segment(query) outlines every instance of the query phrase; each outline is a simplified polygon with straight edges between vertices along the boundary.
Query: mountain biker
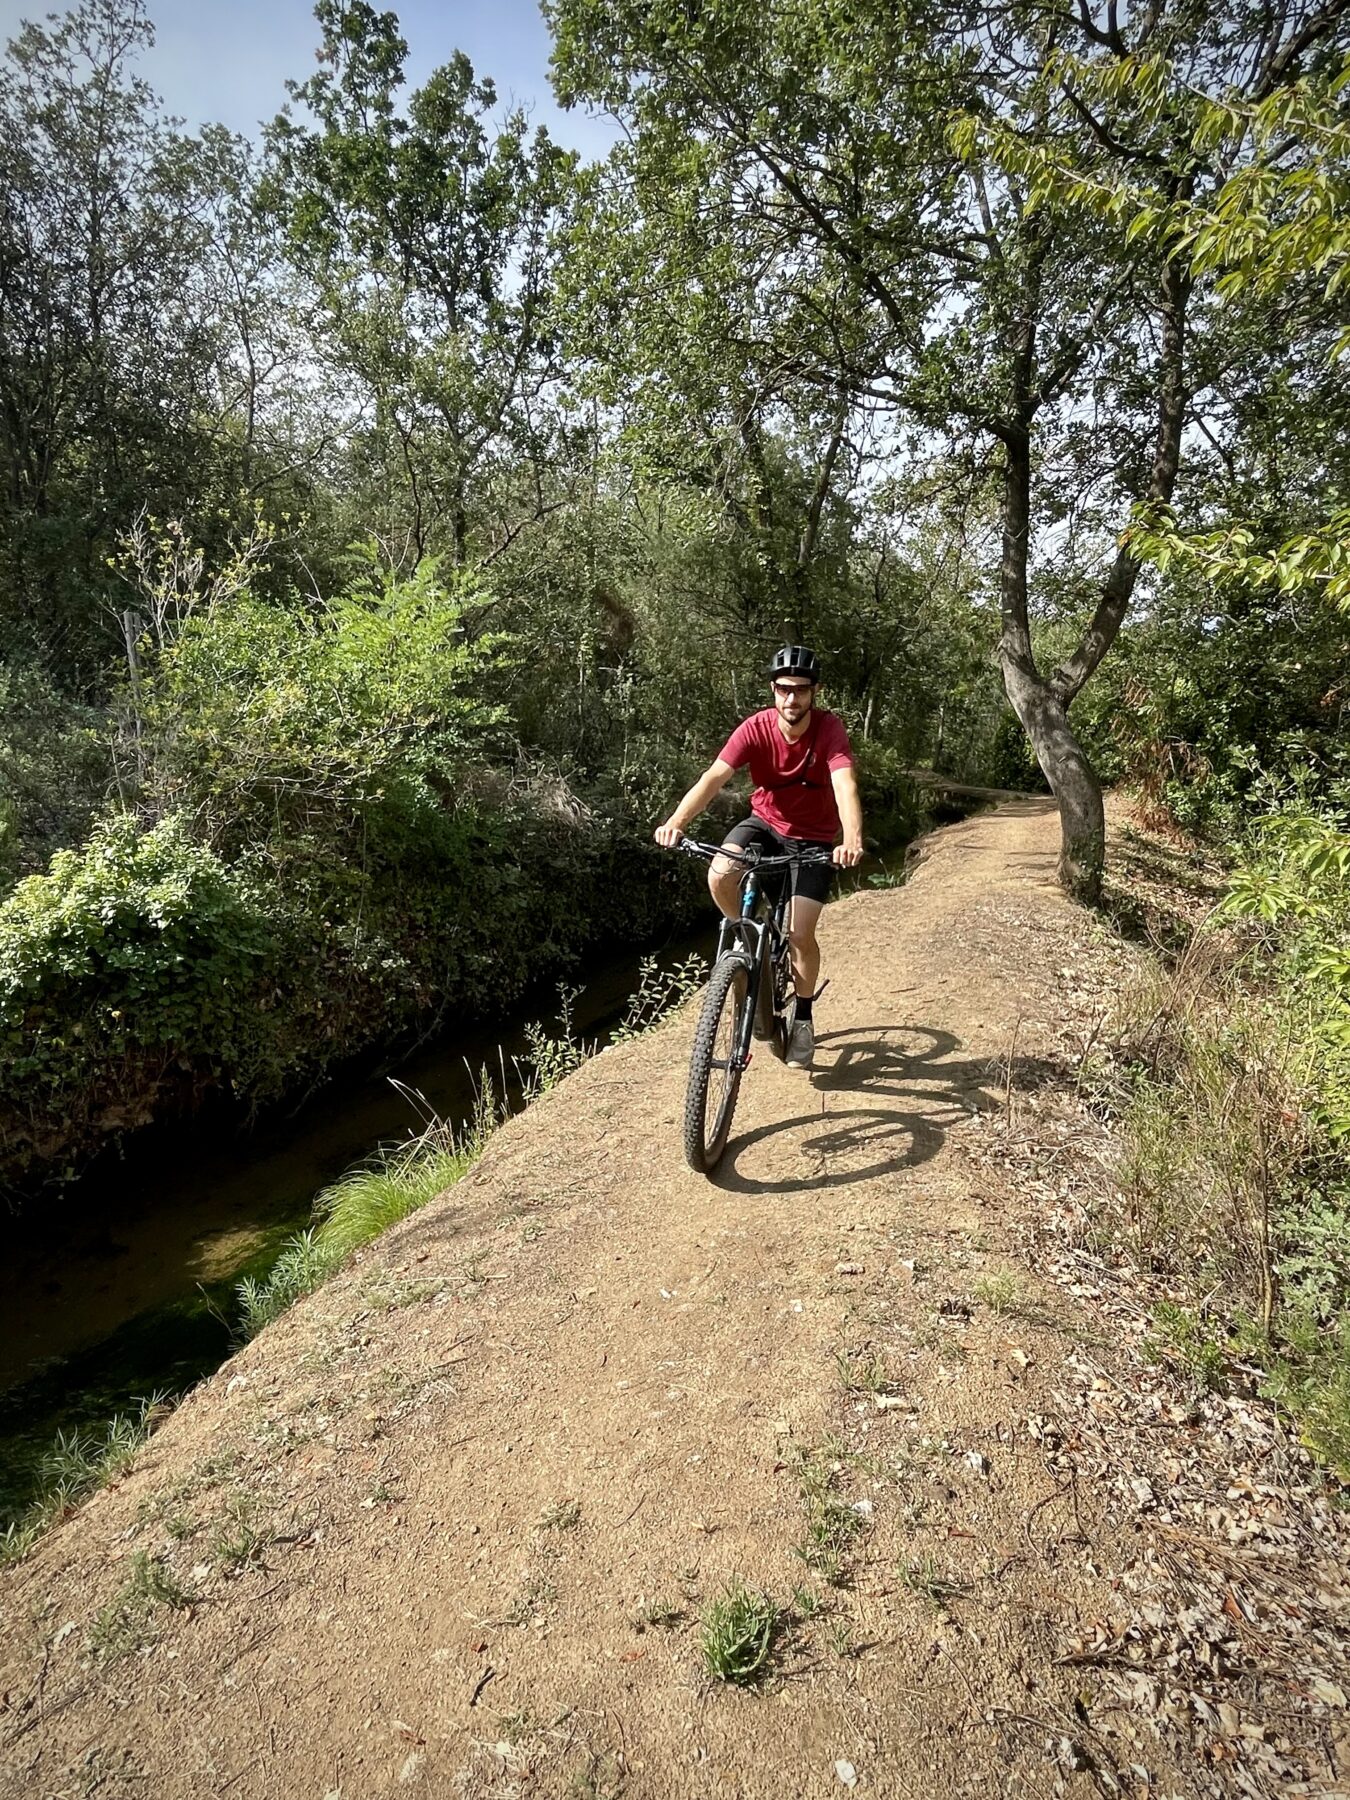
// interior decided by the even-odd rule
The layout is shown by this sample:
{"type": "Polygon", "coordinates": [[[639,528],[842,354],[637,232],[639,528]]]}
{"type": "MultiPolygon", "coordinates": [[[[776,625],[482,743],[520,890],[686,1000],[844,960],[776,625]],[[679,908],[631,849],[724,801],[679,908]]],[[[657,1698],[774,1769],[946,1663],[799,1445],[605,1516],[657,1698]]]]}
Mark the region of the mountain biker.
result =
{"type": "MultiPolygon", "coordinates": [[[[727,834],[723,847],[743,849],[753,844],[772,856],[793,848],[811,847],[830,851],[834,865],[851,868],[862,860],[862,815],[849,741],[842,720],[814,705],[821,672],[818,656],[803,645],[783,645],[768,666],[773,704],[741,722],[708,768],[654,833],[657,843],[676,848],[689,824],[704,810],[738,768],[748,765],[754,786],[750,815],[727,834]]],[[[828,868],[803,864],[792,870],[794,882],[789,931],[796,1006],[785,1060],[795,1068],[810,1069],[814,1052],[813,1006],[820,961],[815,928],[831,882],[828,868]]],[[[719,856],[709,867],[709,885],[714,899],[727,918],[738,917],[741,864],[719,856]]]]}

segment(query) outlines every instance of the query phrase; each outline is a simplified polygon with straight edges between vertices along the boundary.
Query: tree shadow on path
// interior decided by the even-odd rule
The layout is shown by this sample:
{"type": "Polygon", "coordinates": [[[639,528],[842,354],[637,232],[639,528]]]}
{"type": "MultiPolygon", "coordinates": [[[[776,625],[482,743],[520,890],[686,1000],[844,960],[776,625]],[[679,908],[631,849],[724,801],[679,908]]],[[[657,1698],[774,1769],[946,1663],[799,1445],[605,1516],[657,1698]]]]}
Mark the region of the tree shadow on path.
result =
{"type": "Polygon", "coordinates": [[[961,1041],[945,1030],[913,1025],[861,1026],[817,1038],[818,1063],[810,1078],[813,1109],[734,1137],[711,1181],[731,1193],[792,1194],[841,1187],[893,1175],[924,1164],[938,1153],[951,1127],[995,1106],[989,1087],[995,1057],[960,1058],[961,1041]],[[815,1166],[810,1174],[795,1173],[794,1166],[804,1159],[815,1166]],[[764,1144],[774,1147],[776,1157],[756,1154],[764,1144]]]}

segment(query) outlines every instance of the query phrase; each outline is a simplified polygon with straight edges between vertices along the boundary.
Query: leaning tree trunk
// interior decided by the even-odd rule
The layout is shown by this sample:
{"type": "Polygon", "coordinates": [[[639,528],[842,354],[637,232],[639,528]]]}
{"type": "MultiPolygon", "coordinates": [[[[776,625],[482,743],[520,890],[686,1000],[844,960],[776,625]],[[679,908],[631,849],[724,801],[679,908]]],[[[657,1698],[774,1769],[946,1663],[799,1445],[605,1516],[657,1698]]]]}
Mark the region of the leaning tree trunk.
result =
{"type": "Polygon", "coordinates": [[[1004,658],[1004,681],[1010,702],[1029,739],[1058,804],[1061,829],[1059,879],[1070,894],[1084,903],[1095,904],[1100,897],[1105,861],[1105,823],[1102,790],[1097,775],[1071,727],[1064,704],[1048,683],[1027,667],[1004,658]]]}
{"type": "MultiPolygon", "coordinates": [[[[1094,613],[1076,648],[1047,680],[1037,667],[1031,640],[1028,606],[1028,563],[1031,521],[1031,433],[1034,417],[1055,383],[1031,392],[1023,369],[1017,412],[997,429],[1003,448],[1003,526],[1000,592],[1002,627],[999,652],[1007,694],[1059,805],[1062,836],[1059,879],[1073,896],[1090,904],[1099,900],[1105,864],[1105,826],[1101,784],[1067,719],[1070,706],[1114,642],[1131,602],[1139,567],[1123,539],[1100,591],[1094,613]]],[[[1157,367],[1158,417],[1147,496],[1155,502],[1170,502],[1177,477],[1187,395],[1184,378],[1186,315],[1191,280],[1184,262],[1173,256],[1162,266],[1159,299],[1162,339],[1157,367]]]]}
{"type": "Polygon", "coordinates": [[[1022,418],[1000,431],[1004,450],[1003,493],[1003,534],[1000,579],[1002,622],[1000,657],[1007,695],[1058,802],[1061,825],[1060,881],[1072,895],[1091,904],[1099,897],[1105,862],[1104,810],[1100,782],[1068,722],[1066,703],[1037,669],[1031,642],[1028,609],[1028,557],[1031,490],[1030,407],[1022,418]]]}

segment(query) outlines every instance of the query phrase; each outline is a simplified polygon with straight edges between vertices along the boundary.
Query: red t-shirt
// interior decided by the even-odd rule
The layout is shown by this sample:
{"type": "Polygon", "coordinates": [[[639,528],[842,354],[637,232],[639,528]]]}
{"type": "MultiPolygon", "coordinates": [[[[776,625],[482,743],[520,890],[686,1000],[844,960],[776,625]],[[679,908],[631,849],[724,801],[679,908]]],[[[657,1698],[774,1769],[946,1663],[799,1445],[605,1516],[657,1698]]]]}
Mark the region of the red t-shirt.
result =
{"type": "Polygon", "coordinates": [[[827,711],[813,711],[807,731],[796,742],[788,742],[779,726],[775,708],[767,708],[742,721],[719,753],[718,760],[737,768],[748,765],[753,783],[752,812],[783,837],[832,842],[841,826],[830,777],[835,769],[852,766],[853,759],[845,727],[837,716],[827,711]]]}

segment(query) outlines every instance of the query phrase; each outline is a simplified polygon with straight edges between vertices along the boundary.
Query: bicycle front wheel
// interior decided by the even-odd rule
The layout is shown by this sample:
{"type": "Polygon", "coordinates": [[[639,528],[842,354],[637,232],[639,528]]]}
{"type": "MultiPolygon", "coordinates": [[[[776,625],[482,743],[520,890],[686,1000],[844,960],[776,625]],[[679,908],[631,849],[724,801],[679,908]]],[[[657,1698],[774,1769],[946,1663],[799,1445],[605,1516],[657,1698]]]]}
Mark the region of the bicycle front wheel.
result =
{"type": "Polygon", "coordinates": [[[748,957],[737,954],[721,957],[712,971],[693,1045],[684,1119],[684,1153],[690,1167],[701,1174],[712,1171],[724,1151],[739,1090],[741,1070],[736,1061],[749,994],[751,967],[748,957]]]}

